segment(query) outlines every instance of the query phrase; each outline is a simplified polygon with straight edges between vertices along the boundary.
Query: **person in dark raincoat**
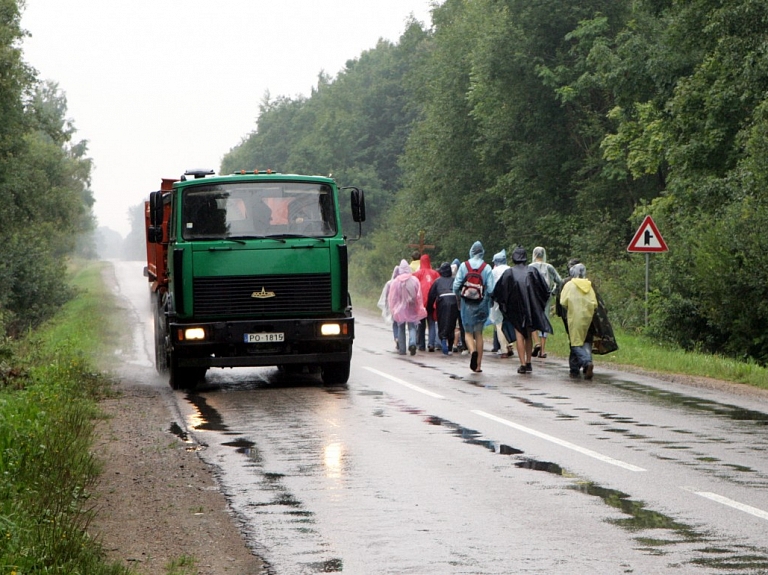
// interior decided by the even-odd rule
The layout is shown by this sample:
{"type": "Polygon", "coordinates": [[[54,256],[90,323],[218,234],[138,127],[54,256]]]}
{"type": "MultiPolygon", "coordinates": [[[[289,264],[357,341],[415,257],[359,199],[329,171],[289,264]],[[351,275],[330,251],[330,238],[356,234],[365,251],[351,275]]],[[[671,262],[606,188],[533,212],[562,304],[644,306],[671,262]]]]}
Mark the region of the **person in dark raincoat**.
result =
{"type": "Polygon", "coordinates": [[[436,313],[438,335],[443,355],[451,355],[455,337],[455,332],[459,315],[459,310],[456,297],[453,291],[453,276],[450,262],[443,262],[438,270],[439,276],[432,284],[429,291],[426,309],[429,315],[436,313]]]}
{"type": "MultiPolygon", "coordinates": [[[[536,268],[542,274],[550,289],[551,296],[558,294],[563,281],[561,277],[553,266],[547,262],[547,257],[545,248],[538,246],[533,249],[532,256],[533,262],[528,266],[536,268]]],[[[534,331],[533,334],[534,345],[532,355],[535,357],[547,358],[546,350],[547,336],[547,332],[534,331]]],[[[545,306],[545,315],[550,318],[551,297],[545,306]]]]}
{"type": "Polygon", "coordinates": [[[502,313],[515,329],[516,345],[521,364],[517,372],[522,374],[531,372],[532,341],[531,334],[535,330],[552,333],[551,324],[543,311],[550,297],[549,287],[539,271],[526,265],[527,255],[524,247],[518,246],[512,254],[512,261],[514,265],[504,272],[493,290],[493,299],[497,302],[502,313]]]}

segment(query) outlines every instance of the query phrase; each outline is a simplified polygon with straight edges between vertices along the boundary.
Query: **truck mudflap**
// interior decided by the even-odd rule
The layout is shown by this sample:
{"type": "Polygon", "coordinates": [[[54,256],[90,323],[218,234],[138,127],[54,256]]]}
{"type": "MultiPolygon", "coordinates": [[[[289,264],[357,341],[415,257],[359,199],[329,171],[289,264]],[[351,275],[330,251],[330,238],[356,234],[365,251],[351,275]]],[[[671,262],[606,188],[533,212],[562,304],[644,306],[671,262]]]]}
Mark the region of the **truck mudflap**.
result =
{"type": "Polygon", "coordinates": [[[315,365],[350,362],[352,353],[352,342],[354,338],[354,319],[350,317],[337,318],[287,319],[256,321],[236,321],[201,323],[170,323],[173,354],[179,367],[249,367],[296,364],[315,365]]]}

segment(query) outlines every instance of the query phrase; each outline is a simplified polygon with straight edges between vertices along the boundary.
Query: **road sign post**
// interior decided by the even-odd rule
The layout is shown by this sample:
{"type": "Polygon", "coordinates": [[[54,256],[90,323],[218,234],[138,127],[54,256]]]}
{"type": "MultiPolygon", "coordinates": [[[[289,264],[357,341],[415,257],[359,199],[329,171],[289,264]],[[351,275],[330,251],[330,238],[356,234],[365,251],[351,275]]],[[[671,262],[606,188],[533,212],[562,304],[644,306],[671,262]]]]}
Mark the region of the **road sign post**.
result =
{"type": "Polygon", "coordinates": [[[632,240],[628,246],[627,251],[633,253],[644,253],[646,266],[645,273],[645,326],[648,327],[648,304],[649,282],[649,259],[650,253],[660,253],[668,251],[668,247],[655,224],[651,216],[646,216],[636,232],[632,240]]]}

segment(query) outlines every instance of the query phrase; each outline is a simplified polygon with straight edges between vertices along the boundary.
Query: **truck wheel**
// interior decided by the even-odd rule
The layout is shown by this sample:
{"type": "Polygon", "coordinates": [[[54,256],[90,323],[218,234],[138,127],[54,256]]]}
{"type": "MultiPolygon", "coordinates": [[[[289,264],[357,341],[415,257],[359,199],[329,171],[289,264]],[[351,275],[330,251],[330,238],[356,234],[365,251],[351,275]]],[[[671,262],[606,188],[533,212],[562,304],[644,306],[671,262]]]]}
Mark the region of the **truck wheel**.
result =
{"type": "Polygon", "coordinates": [[[166,336],[163,322],[155,315],[154,336],[155,342],[155,366],[158,373],[164,374],[168,371],[168,367],[166,343],[166,336]]]}
{"type": "Polygon", "coordinates": [[[161,293],[152,294],[152,305],[154,321],[155,366],[158,373],[164,374],[168,371],[169,365],[168,366],[167,333],[163,308],[163,303],[160,301],[161,293]]]}
{"type": "Polygon", "coordinates": [[[169,384],[172,389],[177,390],[193,390],[198,384],[204,380],[207,368],[189,367],[179,367],[175,358],[171,355],[169,358],[169,384]]]}
{"type": "Polygon", "coordinates": [[[174,370],[173,366],[169,371],[169,384],[172,389],[177,390],[193,390],[200,382],[204,381],[206,369],[204,368],[182,368],[176,367],[174,370]]]}
{"type": "Polygon", "coordinates": [[[348,381],[350,373],[350,361],[340,362],[326,363],[321,366],[322,372],[321,376],[323,383],[327,385],[338,384],[344,384],[348,381]]]}

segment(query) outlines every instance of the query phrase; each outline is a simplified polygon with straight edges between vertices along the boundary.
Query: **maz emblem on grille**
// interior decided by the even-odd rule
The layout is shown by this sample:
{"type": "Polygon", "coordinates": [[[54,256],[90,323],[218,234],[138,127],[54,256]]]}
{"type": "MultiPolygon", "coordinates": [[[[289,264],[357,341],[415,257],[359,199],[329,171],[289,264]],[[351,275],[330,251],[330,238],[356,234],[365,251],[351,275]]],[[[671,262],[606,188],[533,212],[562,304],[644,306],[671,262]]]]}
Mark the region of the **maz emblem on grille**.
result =
{"type": "Polygon", "coordinates": [[[252,298],[263,299],[271,298],[276,296],[275,292],[270,291],[270,292],[264,291],[266,290],[263,286],[261,291],[252,292],[251,296],[252,298]]]}

